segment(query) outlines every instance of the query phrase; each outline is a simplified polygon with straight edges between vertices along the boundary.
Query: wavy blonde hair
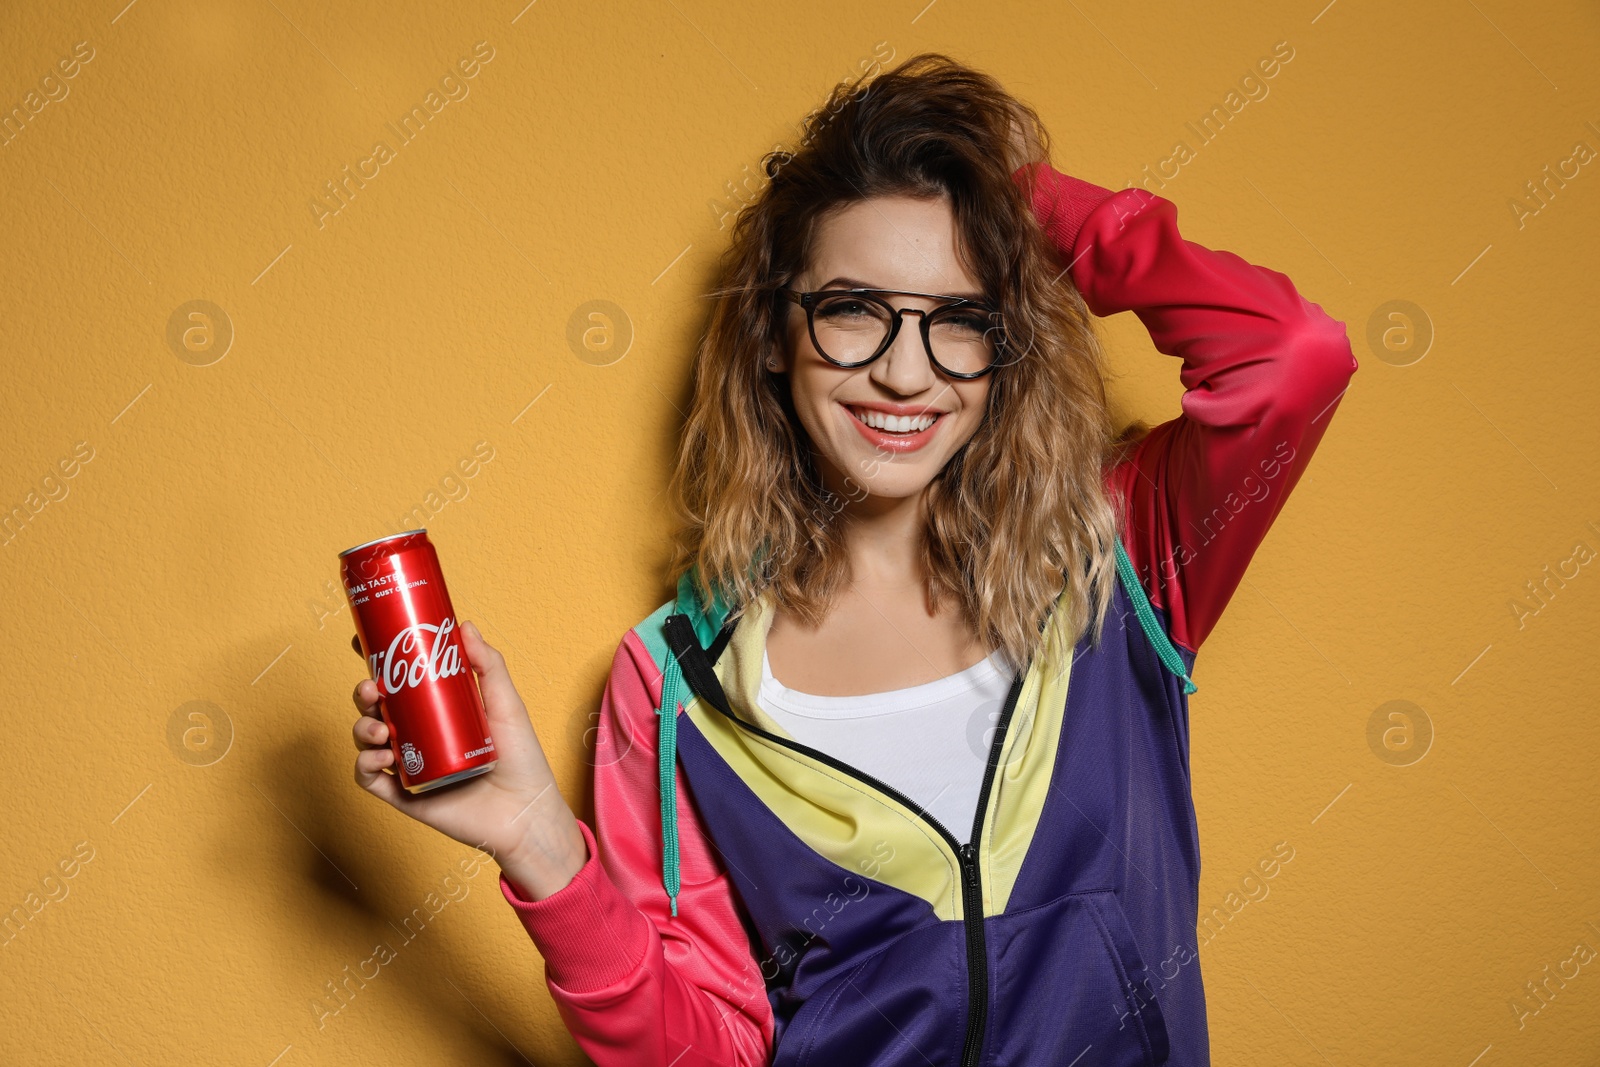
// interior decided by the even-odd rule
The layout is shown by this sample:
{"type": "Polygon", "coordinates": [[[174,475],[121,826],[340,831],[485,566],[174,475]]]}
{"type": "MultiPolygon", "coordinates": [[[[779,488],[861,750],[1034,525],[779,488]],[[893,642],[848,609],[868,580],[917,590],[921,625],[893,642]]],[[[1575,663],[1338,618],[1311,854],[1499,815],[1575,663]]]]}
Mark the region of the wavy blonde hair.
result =
{"type": "Polygon", "coordinates": [[[1115,544],[1120,518],[1105,490],[1104,469],[1119,450],[1105,393],[1103,356],[1090,313],[1032,211],[1032,174],[1013,179],[1021,154],[1047,160],[1049,139],[1035,112],[1005,92],[993,78],[938,53],[924,53],[882,73],[871,70],[837,87],[805,124],[799,150],[770,152],[762,163],[769,184],[739,212],[720,264],[715,303],[694,360],[691,407],[682,433],[670,490],[682,524],[670,565],[674,578],[687,573],[703,605],[720,598],[734,616],[764,592],[808,625],[817,625],[849,579],[845,537],[848,504],[825,487],[789,396],[787,379],[764,368],[766,359],[783,341],[784,317],[772,294],[806,267],[818,221],[831,209],[879,196],[949,197],[968,268],[1003,315],[1008,357],[994,372],[984,420],[930,484],[921,560],[933,609],[952,597],[980,638],[1018,668],[1037,654],[1050,631],[1075,643],[1086,630],[1098,642],[1115,581],[1115,544]],[[1065,591],[1065,629],[1044,626],[1047,611],[1065,591]]]}

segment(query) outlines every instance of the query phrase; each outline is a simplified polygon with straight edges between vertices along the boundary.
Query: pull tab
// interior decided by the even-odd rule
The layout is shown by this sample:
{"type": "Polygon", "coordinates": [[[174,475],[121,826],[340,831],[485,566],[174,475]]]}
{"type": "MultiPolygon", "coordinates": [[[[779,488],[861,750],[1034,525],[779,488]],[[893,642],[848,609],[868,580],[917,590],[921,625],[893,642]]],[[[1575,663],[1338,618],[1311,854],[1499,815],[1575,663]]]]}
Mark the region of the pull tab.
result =
{"type": "Polygon", "coordinates": [[[978,865],[976,859],[976,851],[971,843],[963,843],[958,850],[958,856],[960,860],[965,884],[974,887],[978,886],[978,865]]]}

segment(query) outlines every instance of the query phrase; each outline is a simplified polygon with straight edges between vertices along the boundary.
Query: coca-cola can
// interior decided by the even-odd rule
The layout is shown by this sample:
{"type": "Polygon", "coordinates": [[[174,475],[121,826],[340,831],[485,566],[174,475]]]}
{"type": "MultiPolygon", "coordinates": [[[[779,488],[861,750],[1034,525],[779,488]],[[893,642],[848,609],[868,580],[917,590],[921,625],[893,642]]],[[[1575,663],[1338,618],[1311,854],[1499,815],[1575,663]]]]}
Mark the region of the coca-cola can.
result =
{"type": "Polygon", "coordinates": [[[341,576],[361,648],[379,692],[379,709],[389,729],[395,772],[409,793],[425,792],[487,772],[497,764],[496,752],[479,689],[460,641],[456,620],[435,549],[421,528],[368,542],[339,553],[341,576]]]}

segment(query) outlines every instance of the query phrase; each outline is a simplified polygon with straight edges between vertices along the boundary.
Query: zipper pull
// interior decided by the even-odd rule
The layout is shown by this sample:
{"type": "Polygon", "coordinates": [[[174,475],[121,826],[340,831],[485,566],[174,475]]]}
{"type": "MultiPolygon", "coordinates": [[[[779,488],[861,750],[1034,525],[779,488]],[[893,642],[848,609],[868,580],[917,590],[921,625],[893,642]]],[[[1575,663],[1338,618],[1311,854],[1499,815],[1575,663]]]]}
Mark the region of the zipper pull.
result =
{"type": "Polygon", "coordinates": [[[971,843],[963,843],[958,850],[958,856],[961,862],[965,883],[970,886],[976,886],[978,882],[978,869],[975,850],[971,843]]]}

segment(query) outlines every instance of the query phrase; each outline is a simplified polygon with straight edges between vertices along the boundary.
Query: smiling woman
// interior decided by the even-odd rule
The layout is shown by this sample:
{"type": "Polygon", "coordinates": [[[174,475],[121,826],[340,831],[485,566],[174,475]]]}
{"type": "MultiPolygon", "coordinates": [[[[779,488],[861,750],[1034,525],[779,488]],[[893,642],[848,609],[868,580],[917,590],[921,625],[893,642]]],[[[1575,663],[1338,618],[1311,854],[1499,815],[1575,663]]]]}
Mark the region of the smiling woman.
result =
{"type": "Polygon", "coordinates": [[[932,53],[836,90],[797,152],[767,158],[768,185],[738,213],[700,348],[671,491],[683,525],[671,571],[677,594],[622,636],[601,705],[594,758],[594,828],[576,818],[560,793],[501,657],[465,624],[462,644],[481,680],[499,765],[453,791],[401,801],[371,681],[357,687],[357,781],[458,840],[494,846],[503,893],[545,959],[547,987],[576,1040],[598,1065],[1003,1064],[1207,1065],[1207,1016],[1196,938],[1200,850],[1188,770],[1189,699],[1196,656],[1314,450],[1356,367],[1344,329],[1277,273],[1182,238],[1174,204],[1139,188],[1114,191],[1054,170],[1039,119],[986,74],[932,53]],[[1141,435],[1114,434],[1094,316],[1137,314],[1158,351],[1182,360],[1183,413],[1141,435]],[[1183,552],[1190,528],[1217,514],[1201,552],[1183,552]],[[1238,502],[1269,464],[1277,491],[1238,502]]]}
{"type": "MultiPolygon", "coordinates": [[[[770,590],[780,609],[774,627],[775,665],[794,623],[813,628],[848,583],[865,600],[906,605],[913,610],[870,622],[871,630],[893,629],[919,650],[873,680],[906,685],[970,666],[997,646],[1018,666],[1039,637],[1038,619],[1066,587],[1067,628],[1098,627],[1113,585],[1115,521],[1100,475],[1114,443],[1093,319],[1033,217],[1029,174],[1012,178],[1048,141],[1032,112],[968,69],[920,56],[875,81],[840,86],[802,152],[768,160],[773,181],[736,222],[713,317],[697,360],[695,398],[680,445],[674,485],[685,522],[673,570],[691,573],[708,603],[716,587],[734,603],[770,590]],[[840,288],[889,291],[864,329],[887,348],[857,342],[834,355],[826,349],[844,328],[799,297],[840,288]],[[916,529],[920,560],[849,558],[848,532],[864,513],[893,513],[897,541],[916,529]],[[956,333],[972,336],[976,322],[949,321],[934,335],[933,310],[961,297],[987,316],[979,333],[1003,367],[937,357],[956,333]],[[821,502],[846,494],[847,480],[865,487],[872,501],[833,516],[821,502]],[[937,420],[921,433],[898,437],[873,419],[930,415],[937,420]],[[759,418],[729,418],[734,402],[759,418]],[[752,569],[759,559],[785,564],[752,569]]],[[[862,305],[833,304],[860,324],[862,305]]]]}

